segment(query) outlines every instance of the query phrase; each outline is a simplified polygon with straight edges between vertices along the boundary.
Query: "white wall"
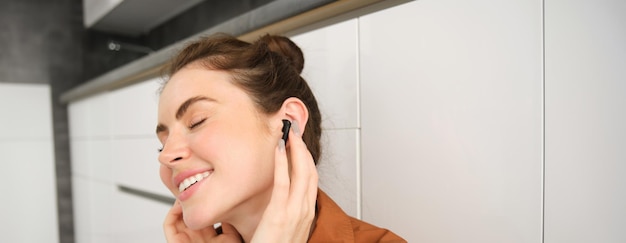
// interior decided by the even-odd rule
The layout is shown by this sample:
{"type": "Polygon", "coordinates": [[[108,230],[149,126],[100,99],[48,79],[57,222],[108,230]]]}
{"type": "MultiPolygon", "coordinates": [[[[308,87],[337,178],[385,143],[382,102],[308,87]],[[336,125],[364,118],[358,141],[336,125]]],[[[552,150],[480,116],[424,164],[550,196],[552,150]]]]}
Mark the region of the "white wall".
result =
{"type": "Polygon", "coordinates": [[[566,242],[570,243],[595,242],[611,243],[626,242],[626,127],[626,32],[626,1],[616,0],[583,1],[545,0],[546,51],[545,56],[546,73],[545,130],[545,179],[545,243],[566,242]]]}
{"type": "Polygon", "coordinates": [[[0,170],[0,182],[3,186],[0,207],[0,242],[58,242],[58,227],[52,129],[52,121],[49,85],[37,84],[22,84],[0,83],[0,113],[2,117],[0,121],[0,153],[4,169],[0,170]]]}

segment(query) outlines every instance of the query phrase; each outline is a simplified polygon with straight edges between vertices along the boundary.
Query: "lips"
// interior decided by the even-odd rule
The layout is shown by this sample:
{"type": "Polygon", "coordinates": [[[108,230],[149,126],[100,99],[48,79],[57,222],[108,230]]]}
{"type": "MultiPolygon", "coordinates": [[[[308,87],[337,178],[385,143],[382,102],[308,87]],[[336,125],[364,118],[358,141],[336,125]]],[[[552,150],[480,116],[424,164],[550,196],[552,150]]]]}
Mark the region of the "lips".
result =
{"type": "Polygon", "coordinates": [[[172,179],[172,184],[178,188],[180,193],[186,190],[194,184],[207,178],[213,173],[214,169],[201,168],[197,168],[199,169],[194,169],[182,171],[176,174],[172,179]]]}
{"type": "Polygon", "coordinates": [[[184,191],[192,185],[210,176],[211,172],[207,171],[204,172],[198,173],[189,177],[186,178],[179,184],[178,189],[179,187],[179,192],[183,192],[184,191]]]}

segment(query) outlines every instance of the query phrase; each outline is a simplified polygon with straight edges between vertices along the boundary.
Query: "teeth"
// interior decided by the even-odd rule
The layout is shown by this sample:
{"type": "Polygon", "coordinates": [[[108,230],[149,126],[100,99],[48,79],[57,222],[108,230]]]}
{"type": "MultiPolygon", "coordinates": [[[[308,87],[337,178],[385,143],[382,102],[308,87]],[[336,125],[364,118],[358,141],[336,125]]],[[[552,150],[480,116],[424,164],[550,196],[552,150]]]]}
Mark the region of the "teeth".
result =
{"type": "Polygon", "coordinates": [[[180,183],[179,188],[179,192],[183,192],[184,191],[189,187],[197,182],[198,182],[209,176],[211,174],[207,171],[205,172],[196,174],[187,178],[182,182],[180,183]]]}

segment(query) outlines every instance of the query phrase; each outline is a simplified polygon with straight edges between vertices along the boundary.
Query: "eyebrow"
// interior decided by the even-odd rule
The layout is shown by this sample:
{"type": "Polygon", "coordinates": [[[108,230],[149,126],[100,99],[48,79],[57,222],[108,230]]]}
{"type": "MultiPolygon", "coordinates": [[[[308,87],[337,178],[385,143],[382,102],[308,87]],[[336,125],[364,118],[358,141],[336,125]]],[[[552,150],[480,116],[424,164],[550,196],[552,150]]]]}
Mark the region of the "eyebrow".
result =
{"type": "MultiPolygon", "coordinates": [[[[189,108],[190,107],[195,103],[201,101],[208,101],[215,102],[215,100],[211,98],[203,96],[196,96],[188,99],[180,105],[177,111],[175,116],[176,120],[180,120],[185,114],[189,108]]],[[[162,124],[158,124],[156,128],[156,132],[157,134],[159,133],[167,130],[166,126],[162,124]]]]}

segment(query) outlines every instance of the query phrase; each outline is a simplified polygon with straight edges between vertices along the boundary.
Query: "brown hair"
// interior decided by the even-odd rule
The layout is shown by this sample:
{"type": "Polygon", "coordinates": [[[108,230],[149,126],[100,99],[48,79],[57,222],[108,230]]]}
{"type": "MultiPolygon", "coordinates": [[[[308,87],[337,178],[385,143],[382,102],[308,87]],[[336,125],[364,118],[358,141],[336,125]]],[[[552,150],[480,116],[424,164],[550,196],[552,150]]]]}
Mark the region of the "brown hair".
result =
{"type": "Polygon", "coordinates": [[[287,98],[294,97],[298,98],[306,105],[309,115],[303,138],[316,164],[320,158],[321,152],[320,140],[321,134],[321,115],[315,98],[308,84],[300,75],[304,65],[304,57],[299,47],[288,38],[280,36],[266,35],[252,43],[245,42],[225,34],[217,34],[202,38],[187,45],[177,56],[172,59],[167,71],[170,77],[188,64],[193,63],[199,63],[208,69],[228,71],[232,76],[234,83],[249,94],[259,109],[266,114],[276,113],[287,98]]]}

